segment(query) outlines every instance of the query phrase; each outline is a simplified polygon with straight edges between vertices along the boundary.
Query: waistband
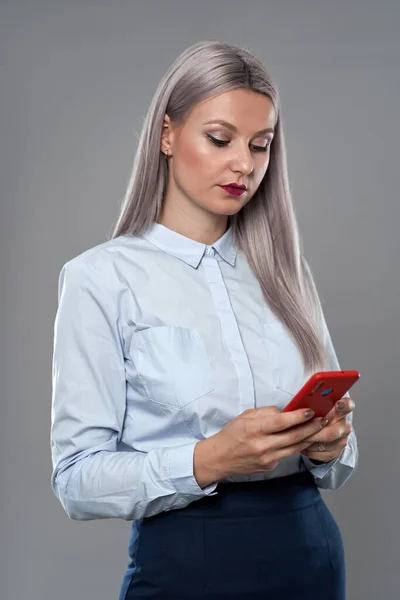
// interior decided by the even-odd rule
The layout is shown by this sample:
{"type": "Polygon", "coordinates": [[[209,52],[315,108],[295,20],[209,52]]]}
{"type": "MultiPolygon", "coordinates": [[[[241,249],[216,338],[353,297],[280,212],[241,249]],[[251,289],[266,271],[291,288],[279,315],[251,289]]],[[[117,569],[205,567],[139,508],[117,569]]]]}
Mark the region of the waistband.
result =
{"type": "Polygon", "coordinates": [[[230,517],[239,518],[254,517],[258,515],[268,515],[296,510],[309,506],[323,500],[312,476],[307,470],[288,476],[257,481],[239,482],[227,482],[219,483],[216,489],[217,495],[203,497],[181,509],[169,511],[164,514],[178,518],[186,516],[194,517],[221,518],[230,517]]]}

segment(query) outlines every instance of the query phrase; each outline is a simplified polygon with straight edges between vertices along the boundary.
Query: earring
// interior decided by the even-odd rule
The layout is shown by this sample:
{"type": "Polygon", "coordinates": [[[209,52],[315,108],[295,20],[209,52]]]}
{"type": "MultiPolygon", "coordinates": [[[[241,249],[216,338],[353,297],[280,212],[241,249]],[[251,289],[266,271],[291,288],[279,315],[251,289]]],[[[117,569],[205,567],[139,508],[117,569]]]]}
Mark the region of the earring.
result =
{"type": "Polygon", "coordinates": [[[165,155],[168,161],[169,156],[168,153],[168,149],[165,153],[165,155]]]}

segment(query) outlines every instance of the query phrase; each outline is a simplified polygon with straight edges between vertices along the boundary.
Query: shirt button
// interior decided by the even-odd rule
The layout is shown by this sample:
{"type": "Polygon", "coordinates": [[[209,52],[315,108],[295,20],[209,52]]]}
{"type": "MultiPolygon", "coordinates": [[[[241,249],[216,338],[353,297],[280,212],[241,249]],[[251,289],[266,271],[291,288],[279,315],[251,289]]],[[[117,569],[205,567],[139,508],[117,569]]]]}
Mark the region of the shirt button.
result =
{"type": "Polygon", "coordinates": [[[214,256],[215,252],[214,248],[211,246],[207,246],[206,249],[205,254],[208,256],[214,256]]]}

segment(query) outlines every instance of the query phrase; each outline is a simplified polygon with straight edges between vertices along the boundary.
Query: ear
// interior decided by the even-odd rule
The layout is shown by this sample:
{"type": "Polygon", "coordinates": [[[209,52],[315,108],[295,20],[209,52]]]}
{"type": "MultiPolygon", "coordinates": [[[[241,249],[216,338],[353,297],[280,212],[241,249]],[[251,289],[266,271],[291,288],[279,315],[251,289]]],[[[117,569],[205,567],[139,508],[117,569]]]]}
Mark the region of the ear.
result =
{"type": "Polygon", "coordinates": [[[162,128],[160,148],[161,152],[166,153],[167,151],[171,152],[173,135],[172,131],[172,127],[171,123],[170,118],[167,114],[165,114],[162,128]]]}

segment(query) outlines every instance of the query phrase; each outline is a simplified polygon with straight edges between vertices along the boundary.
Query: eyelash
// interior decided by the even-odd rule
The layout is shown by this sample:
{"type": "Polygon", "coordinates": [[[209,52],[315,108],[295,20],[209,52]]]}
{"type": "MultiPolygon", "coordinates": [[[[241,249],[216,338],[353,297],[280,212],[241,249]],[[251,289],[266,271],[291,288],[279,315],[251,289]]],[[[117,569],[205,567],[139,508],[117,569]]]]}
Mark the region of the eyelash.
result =
{"type": "MultiPolygon", "coordinates": [[[[229,142],[230,141],[225,141],[219,140],[208,134],[206,134],[208,138],[209,138],[211,142],[220,147],[222,147],[226,146],[229,142]]],[[[252,145],[254,151],[257,152],[265,152],[268,150],[270,143],[268,143],[268,145],[264,147],[252,145]]]]}

